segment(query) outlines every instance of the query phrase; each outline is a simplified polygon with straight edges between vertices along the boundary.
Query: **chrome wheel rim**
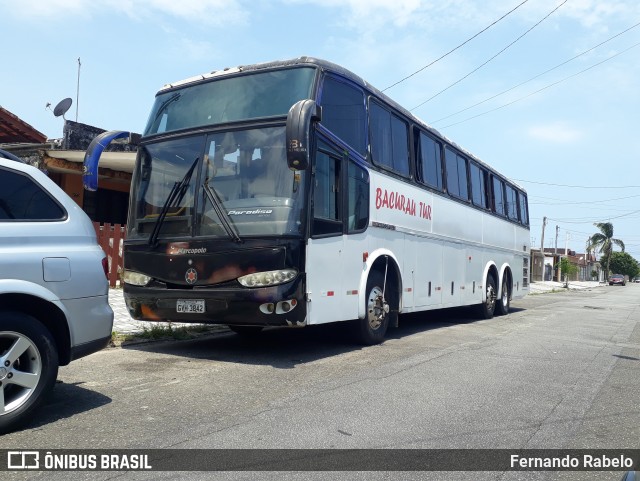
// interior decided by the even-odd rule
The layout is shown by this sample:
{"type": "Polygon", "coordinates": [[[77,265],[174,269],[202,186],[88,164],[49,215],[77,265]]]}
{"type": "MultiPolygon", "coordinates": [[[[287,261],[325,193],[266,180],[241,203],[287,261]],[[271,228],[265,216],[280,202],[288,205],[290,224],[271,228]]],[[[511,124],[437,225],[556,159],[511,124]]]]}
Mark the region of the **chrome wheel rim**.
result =
{"type": "Polygon", "coordinates": [[[377,330],[382,324],[389,310],[389,306],[383,296],[382,290],[378,287],[373,287],[369,293],[367,304],[367,316],[370,328],[373,330],[377,330]]]}
{"type": "Polygon", "coordinates": [[[503,306],[507,306],[508,300],[508,291],[506,283],[504,283],[502,289],[502,302],[503,306]]]}
{"type": "Polygon", "coordinates": [[[491,312],[495,309],[496,295],[496,293],[493,286],[490,283],[487,287],[486,292],[486,304],[487,310],[491,312]]]}
{"type": "Polygon", "coordinates": [[[42,375],[42,362],[40,354],[35,344],[28,336],[12,331],[5,331],[0,333],[0,415],[9,413],[18,409],[26,403],[34,393],[42,375]]]}

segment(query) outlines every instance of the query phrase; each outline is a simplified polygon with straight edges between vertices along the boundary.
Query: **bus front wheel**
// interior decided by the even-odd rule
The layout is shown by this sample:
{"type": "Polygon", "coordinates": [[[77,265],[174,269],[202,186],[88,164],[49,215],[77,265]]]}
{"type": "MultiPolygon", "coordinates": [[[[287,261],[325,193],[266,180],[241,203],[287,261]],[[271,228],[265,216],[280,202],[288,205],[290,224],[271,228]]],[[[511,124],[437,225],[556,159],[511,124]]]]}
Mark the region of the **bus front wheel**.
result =
{"type": "Polygon", "coordinates": [[[372,345],[381,343],[384,339],[389,324],[392,317],[398,315],[397,306],[390,304],[388,293],[389,285],[388,278],[385,286],[384,276],[379,272],[375,271],[371,273],[367,282],[365,302],[365,318],[354,320],[352,325],[354,337],[358,343],[366,345],[372,345]]]}

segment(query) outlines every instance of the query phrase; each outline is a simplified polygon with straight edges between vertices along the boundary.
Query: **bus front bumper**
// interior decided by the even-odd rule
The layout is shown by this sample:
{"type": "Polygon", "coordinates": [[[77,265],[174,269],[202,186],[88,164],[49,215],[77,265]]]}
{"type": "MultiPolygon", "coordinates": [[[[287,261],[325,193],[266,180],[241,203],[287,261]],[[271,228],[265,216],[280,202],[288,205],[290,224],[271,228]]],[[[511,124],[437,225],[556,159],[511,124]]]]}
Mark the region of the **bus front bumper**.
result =
{"type": "Polygon", "coordinates": [[[189,289],[169,289],[162,287],[141,287],[125,284],[124,289],[124,298],[130,314],[135,320],[167,322],[270,326],[306,326],[306,307],[303,275],[299,277],[295,281],[283,285],[261,288],[224,287],[189,289]]]}

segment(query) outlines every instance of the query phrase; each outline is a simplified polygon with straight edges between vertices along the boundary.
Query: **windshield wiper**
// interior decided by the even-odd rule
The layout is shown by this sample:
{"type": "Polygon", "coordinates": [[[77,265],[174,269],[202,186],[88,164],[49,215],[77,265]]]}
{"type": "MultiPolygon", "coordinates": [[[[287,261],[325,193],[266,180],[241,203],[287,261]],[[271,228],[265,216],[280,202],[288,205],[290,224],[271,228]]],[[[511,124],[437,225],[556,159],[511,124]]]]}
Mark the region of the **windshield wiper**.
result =
{"type": "Polygon", "coordinates": [[[218,217],[222,226],[230,238],[231,238],[238,243],[242,243],[243,241],[232,222],[222,206],[222,201],[216,191],[209,186],[209,177],[207,176],[203,184],[204,190],[218,217]]]}
{"type": "Polygon", "coordinates": [[[157,244],[157,240],[162,224],[163,224],[169,209],[177,202],[179,203],[182,200],[188,189],[189,183],[200,157],[197,157],[192,165],[181,180],[175,183],[168,195],[167,199],[163,205],[147,243],[154,248],[157,244]]]}

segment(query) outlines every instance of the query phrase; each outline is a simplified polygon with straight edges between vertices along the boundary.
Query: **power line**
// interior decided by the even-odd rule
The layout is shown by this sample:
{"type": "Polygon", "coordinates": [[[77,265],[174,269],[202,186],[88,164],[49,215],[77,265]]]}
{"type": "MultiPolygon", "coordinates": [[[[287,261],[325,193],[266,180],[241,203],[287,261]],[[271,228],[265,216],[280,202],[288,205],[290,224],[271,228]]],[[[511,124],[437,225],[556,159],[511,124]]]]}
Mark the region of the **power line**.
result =
{"type": "MultiPolygon", "coordinates": [[[[591,219],[589,220],[581,221],[577,220],[557,219],[548,218],[549,220],[553,220],[557,222],[574,224],[589,223],[593,223],[593,217],[589,218],[573,218],[576,219],[591,219]]],[[[640,210],[635,210],[621,215],[610,217],[606,217],[608,218],[595,222],[607,222],[616,219],[633,215],[633,214],[640,213],[640,210]]]]}
{"type": "Polygon", "coordinates": [[[454,116],[471,109],[496,98],[503,95],[532,81],[586,54],[620,36],[637,27],[640,26],[640,22],[617,34],[571,58],[531,78],[497,94],[451,114],[433,121],[434,124],[454,116]]]}
{"type": "MultiPolygon", "coordinates": [[[[624,50],[575,74],[571,75],[553,83],[522,97],[490,110],[481,113],[463,120],[441,127],[442,129],[458,125],[504,108],[541,92],[547,89],[579,75],[617,57],[622,54],[640,45],[640,42],[639,42],[624,50]]],[[[632,186],[636,188],[640,186],[632,186]]]]}
{"type": "Polygon", "coordinates": [[[636,188],[640,188],[640,185],[615,186],[593,186],[573,185],[561,184],[544,182],[534,181],[522,179],[511,179],[517,182],[522,182],[543,185],[555,186],[562,187],[572,188],[595,189],[613,189],[636,188]]]}
{"type": "Polygon", "coordinates": [[[459,83],[486,65],[508,49],[539,25],[556,11],[569,0],[565,0],[557,6],[543,18],[506,46],[501,50],[487,60],[476,68],[445,88],[440,91],[431,97],[410,110],[411,111],[415,110],[437,97],[446,91],[459,83]]]}
{"type": "MultiPolygon", "coordinates": [[[[534,203],[537,204],[543,204],[543,202],[531,202],[531,199],[539,199],[556,201],[565,204],[583,204],[586,202],[584,200],[580,201],[573,201],[565,199],[561,199],[549,197],[529,195],[530,204],[534,203]]],[[[587,200],[592,203],[605,203],[614,201],[623,200],[640,197],[640,193],[639,195],[634,195],[622,197],[615,198],[599,199],[593,199],[591,198],[587,200]]],[[[553,203],[549,203],[549,205],[556,205],[553,203]]],[[[528,182],[527,180],[522,182],[528,182]]]]}
{"type": "Polygon", "coordinates": [[[471,37],[466,40],[440,57],[414,72],[382,90],[384,92],[414,76],[429,67],[446,57],[460,48],[499,22],[519,8],[523,5],[529,1],[525,0],[518,5],[514,8],[471,37]]]}

